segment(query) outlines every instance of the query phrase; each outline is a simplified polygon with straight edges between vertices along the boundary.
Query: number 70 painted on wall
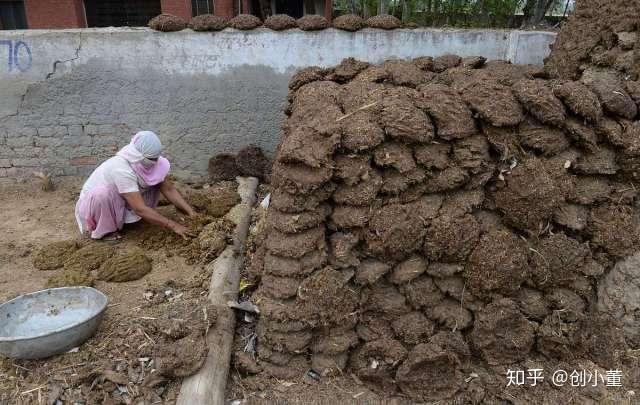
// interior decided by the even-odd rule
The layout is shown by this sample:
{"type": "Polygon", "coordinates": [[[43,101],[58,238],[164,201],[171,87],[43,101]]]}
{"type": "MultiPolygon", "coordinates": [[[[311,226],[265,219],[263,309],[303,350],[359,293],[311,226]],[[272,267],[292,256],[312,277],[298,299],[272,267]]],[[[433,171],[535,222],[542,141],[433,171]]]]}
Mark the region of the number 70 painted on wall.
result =
{"type": "Polygon", "coordinates": [[[28,45],[22,41],[0,40],[0,46],[7,46],[8,50],[8,68],[9,72],[15,69],[21,72],[24,72],[30,69],[32,64],[32,53],[28,45]]]}

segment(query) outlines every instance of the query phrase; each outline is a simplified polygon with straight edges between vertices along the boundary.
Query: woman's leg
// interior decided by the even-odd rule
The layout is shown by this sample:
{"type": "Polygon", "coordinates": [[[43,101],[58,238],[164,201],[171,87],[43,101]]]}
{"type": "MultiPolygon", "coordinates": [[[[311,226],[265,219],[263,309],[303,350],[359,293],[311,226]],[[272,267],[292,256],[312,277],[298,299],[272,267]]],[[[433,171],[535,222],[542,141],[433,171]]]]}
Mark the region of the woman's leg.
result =
{"type": "Polygon", "coordinates": [[[93,189],[78,202],[79,213],[81,218],[89,231],[91,231],[91,238],[95,239],[99,239],[104,236],[122,229],[124,223],[125,209],[125,200],[120,196],[115,187],[105,186],[100,186],[93,189]]]}
{"type": "MultiPolygon", "coordinates": [[[[159,188],[154,186],[145,190],[140,193],[146,205],[151,208],[155,208],[158,203],[160,195],[159,188]]],[[[125,200],[125,210],[124,223],[128,224],[135,223],[141,220],[141,217],[134,213],[125,200]]]]}

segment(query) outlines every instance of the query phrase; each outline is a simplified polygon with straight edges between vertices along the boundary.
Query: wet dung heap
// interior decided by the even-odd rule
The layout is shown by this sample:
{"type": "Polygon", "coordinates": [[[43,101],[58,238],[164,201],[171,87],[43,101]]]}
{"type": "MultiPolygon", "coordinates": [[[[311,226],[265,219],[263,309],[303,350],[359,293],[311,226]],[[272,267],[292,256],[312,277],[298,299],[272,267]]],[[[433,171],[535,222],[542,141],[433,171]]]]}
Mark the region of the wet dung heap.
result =
{"type": "Polygon", "coordinates": [[[40,270],[53,270],[62,267],[69,256],[75,252],[80,247],[78,242],[74,240],[64,240],[46,244],[42,247],[34,254],[32,259],[34,267],[40,270]]]}
{"type": "Polygon", "coordinates": [[[257,246],[249,267],[262,279],[252,298],[262,309],[257,333],[259,364],[264,372],[284,379],[303,375],[310,367],[322,375],[347,369],[374,389],[400,393],[415,401],[476,402],[510,399],[546,401],[624,399],[625,390],[639,387],[638,363],[631,350],[640,348],[640,274],[630,270],[640,259],[640,208],[636,205],[640,132],[634,105],[621,110],[605,107],[610,94],[588,80],[546,80],[541,68],[451,55],[438,58],[419,58],[414,61],[390,60],[376,66],[348,59],[333,69],[306,69],[292,78],[283,136],[272,169],[272,194],[263,232],[255,238],[257,246]],[[554,387],[549,381],[527,390],[506,387],[505,370],[579,368],[581,363],[597,370],[622,369],[624,390],[604,389],[579,391],[554,387]]]}
{"type": "Polygon", "coordinates": [[[140,250],[133,250],[120,252],[105,261],[97,272],[97,279],[109,282],[126,282],[140,279],[152,270],[152,264],[151,259],[140,250]]]}
{"type": "Polygon", "coordinates": [[[230,209],[241,201],[240,197],[236,190],[236,186],[235,182],[229,181],[222,181],[206,189],[196,190],[189,190],[187,193],[187,199],[194,209],[201,213],[218,218],[224,216],[230,209]]]}
{"type": "Polygon", "coordinates": [[[173,207],[162,207],[158,210],[165,216],[181,222],[191,229],[194,234],[199,235],[195,238],[186,239],[165,228],[150,224],[142,224],[134,227],[124,236],[137,241],[139,248],[153,250],[163,250],[170,255],[177,255],[183,257],[188,264],[203,263],[210,261],[219,255],[230,241],[234,226],[227,218],[217,218],[204,214],[200,214],[192,218],[186,218],[182,222],[181,217],[173,207]]]}
{"type": "Polygon", "coordinates": [[[99,242],[91,241],[85,243],[82,247],[74,251],[67,256],[64,262],[62,271],[48,279],[46,284],[47,288],[71,286],[93,286],[96,278],[94,274],[108,259],[115,255],[117,250],[114,246],[99,242]]]}

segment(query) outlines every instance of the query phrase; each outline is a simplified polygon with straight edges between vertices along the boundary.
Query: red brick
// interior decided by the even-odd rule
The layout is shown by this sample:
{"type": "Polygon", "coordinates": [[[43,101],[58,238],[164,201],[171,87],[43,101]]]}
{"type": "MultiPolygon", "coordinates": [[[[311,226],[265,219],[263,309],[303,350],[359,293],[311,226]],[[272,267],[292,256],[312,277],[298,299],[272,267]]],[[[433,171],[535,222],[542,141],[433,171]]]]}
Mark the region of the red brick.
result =
{"type": "Polygon", "coordinates": [[[182,18],[186,21],[189,22],[192,16],[191,0],[161,0],[161,7],[162,13],[175,15],[182,18]]]}
{"type": "Polygon", "coordinates": [[[74,166],[81,166],[94,165],[98,163],[98,158],[95,156],[84,156],[80,157],[76,157],[71,159],[70,163],[74,166]]]}
{"type": "Polygon", "coordinates": [[[325,3],[324,16],[327,20],[330,24],[332,20],[333,3],[333,0],[325,0],[325,3]]]}
{"type": "Polygon", "coordinates": [[[87,26],[83,2],[82,0],[25,0],[25,9],[27,18],[28,28],[35,29],[81,28],[83,28],[87,26]]]}
{"type": "MultiPolygon", "coordinates": [[[[28,28],[41,29],[74,28],[82,28],[87,26],[83,0],[24,0],[27,19],[28,28]]],[[[236,10],[237,0],[214,0],[214,14],[228,19],[232,18],[239,12],[250,13],[251,4],[250,0],[241,0],[238,6],[243,10],[236,10]]],[[[161,12],[176,15],[188,21],[192,18],[191,0],[161,0],[161,12]]],[[[324,15],[329,22],[332,18],[332,6],[333,0],[325,0],[324,15]]]]}
{"type": "Polygon", "coordinates": [[[235,16],[234,5],[234,0],[214,0],[214,14],[218,16],[224,17],[230,19],[235,16]]]}
{"type": "Polygon", "coordinates": [[[251,9],[251,4],[250,0],[241,0],[241,10],[239,14],[252,14],[251,9]]]}

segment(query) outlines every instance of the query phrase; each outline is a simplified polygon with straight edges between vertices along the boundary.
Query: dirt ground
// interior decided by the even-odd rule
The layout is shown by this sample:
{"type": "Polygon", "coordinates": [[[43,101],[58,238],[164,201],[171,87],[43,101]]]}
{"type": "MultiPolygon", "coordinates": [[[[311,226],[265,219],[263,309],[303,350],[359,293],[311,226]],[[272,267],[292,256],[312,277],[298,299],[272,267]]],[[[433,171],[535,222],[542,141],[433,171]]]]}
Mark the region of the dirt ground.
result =
{"type": "Polygon", "coordinates": [[[79,182],[69,181],[52,193],[43,193],[37,183],[11,184],[0,185],[0,231],[3,237],[0,243],[0,300],[4,301],[21,294],[44,288],[47,279],[52,273],[37,270],[32,264],[32,254],[41,244],[80,236],[74,218],[74,208],[80,184],[79,182]]]}
{"type": "MultiPolygon", "coordinates": [[[[191,372],[201,364],[168,364],[169,372],[159,378],[151,378],[149,359],[158,355],[146,341],[172,341],[154,327],[152,318],[160,319],[167,308],[182,311],[184,306],[195,308],[205,300],[210,276],[202,264],[188,264],[186,258],[172,252],[145,249],[145,254],[153,261],[152,271],[139,280],[121,283],[113,283],[97,280],[93,286],[108,296],[109,304],[102,324],[96,335],[72,352],[40,361],[22,361],[0,358],[0,404],[35,404],[54,403],[56,397],[66,403],[149,403],[174,403],[180,390],[181,371],[191,372]],[[140,359],[144,360],[141,366],[136,363],[140,359]]],[[[33,256],[44,243],[80,238],[74,218],[74,205],[81,184],[80,180],[66,180],[54,192],[44,193],[36,182],[0,185],[0,232],[3,236],[0,246],[0,303],[22,294],[46,288],[47,279],[64,270],[38,270],[32,265],[33,256]]],[[[256,376],[242,376],[232,363],[226,395],[230,401],[238,400],[244,403],[317,403],[338,401],[342,403],[402,403],[402,400],[370,391],[352,374],[316,379],[302,372],[297,378],[283,380],[263,374],[256,376]]],[[[123,231],[124,240],[115,246],[120,250],[138,245],[133,237],[141,234],[138,226],[123,231]]],[[[236,348],[244,345],[243,335],[252,333],[254,327],[238,316],[236,348]]],[[[207,352],[192,352],[188,357],[197,360],[207,352]]],[[[187,336],[174,340],[183,344],[187,336]]],[[[198,346],[196,339],[186,347],[198,346]]],[[[170,325],[166,330],[174,332],[170,325]]],[[[266,191],[258,194],[263,198],[266,191]]]]}
{"type": "MultiPolygon", "coordinates": [[[[66,401],[82,400],[86,403],[132,403],[132,398],[144,398],[149,403],[171,403],[177,397],[181,378],[197,370],[206,353],[202,338],[210,323],[215,321],[215,314],[210,314],[205,326],[199,319],[190,319],[189,328],[177,321],[188,316],[199,317],[194,311],[205,308],[209,278],[203,264],[187,264],[185,257],[165,250],[146,250],[144,253],[152,260],[152,271],[139,280],[120,283],[96,281],[94,287],[106,294],[109,302],[103,323],[94,337],[73,352],[40,361],[17,361],[0,358],[0,404],[55,403],[56,396],[66,401]],[[153,365],[160,374],[150,373],[150,358],[166,363],[153,365]],[[175,363],[175,358],[183,357],[192,362],[175,363]],[[141,359],[147,363],[136,364],[141,359]]],[[[44,193],[35,182],[0,186],[0,232],[3,236],[0,246],[0,301],[5,301],[21,294],[44,289],[49,278],[63,271],[62,269],[44,271],[36,269],[32,263],[32,257],[44,243],[80,238],[73,214],[80,181],[70,180],[59,185],[56,191],[44,193]]],[[[134,248],[139,242],[132,237],[139,233],[125,228],[122,241],[114,246],[119,250],[134,248]]]]}
{"type": "MultiPolygon", "coordinates": [[[[0,185],[0,232],[3,236],[0,246],[0,300],[5,301],[21,294],[45,288],[46,279],[61,270],[43,271],[33,268],[32,255],[41,246],[47,243],[77,238],[81,238],[74,217],[74,209],[81,183],[75,180],[68,180],[51,193],[45,193],[41,191],[38,184],[32,183],[9,185],[0,185]]],[[[185,278],[202,273],[202,265],[189,266],[185,264],[185,259],[177,255],[166,255],[158,251],[146,251],[153,261],[153,271],[142,279],[124,284],[97,282],[96,287],[109,295],[111,307],[118,303],[131,302],[136,297],[130,297],[124,292],[148,284],[160,284],[175,278],[176,269],[180,268],[180,273],[185,278]]],[[[127,225],[123,233],[124,239],[117,247],[135,246],[135,242],[127,237],[127,230],[134,228],[127,225]]]]}
{"type": "Polygon", "coordinates": [[[365,387],[360,380],[351,373],[336,377],[327,377],[317,380],[305,374],[295,379],[282,380],[272,376],[262,375],[243,377],[233,366],[230,370],[230,376],[227,388],[227,398],[231,401],[239,401],[238,404],[301,404],[387,404],[391,405],[411,403],[404,398],[389,396],[376,393],[365,387]]]}

